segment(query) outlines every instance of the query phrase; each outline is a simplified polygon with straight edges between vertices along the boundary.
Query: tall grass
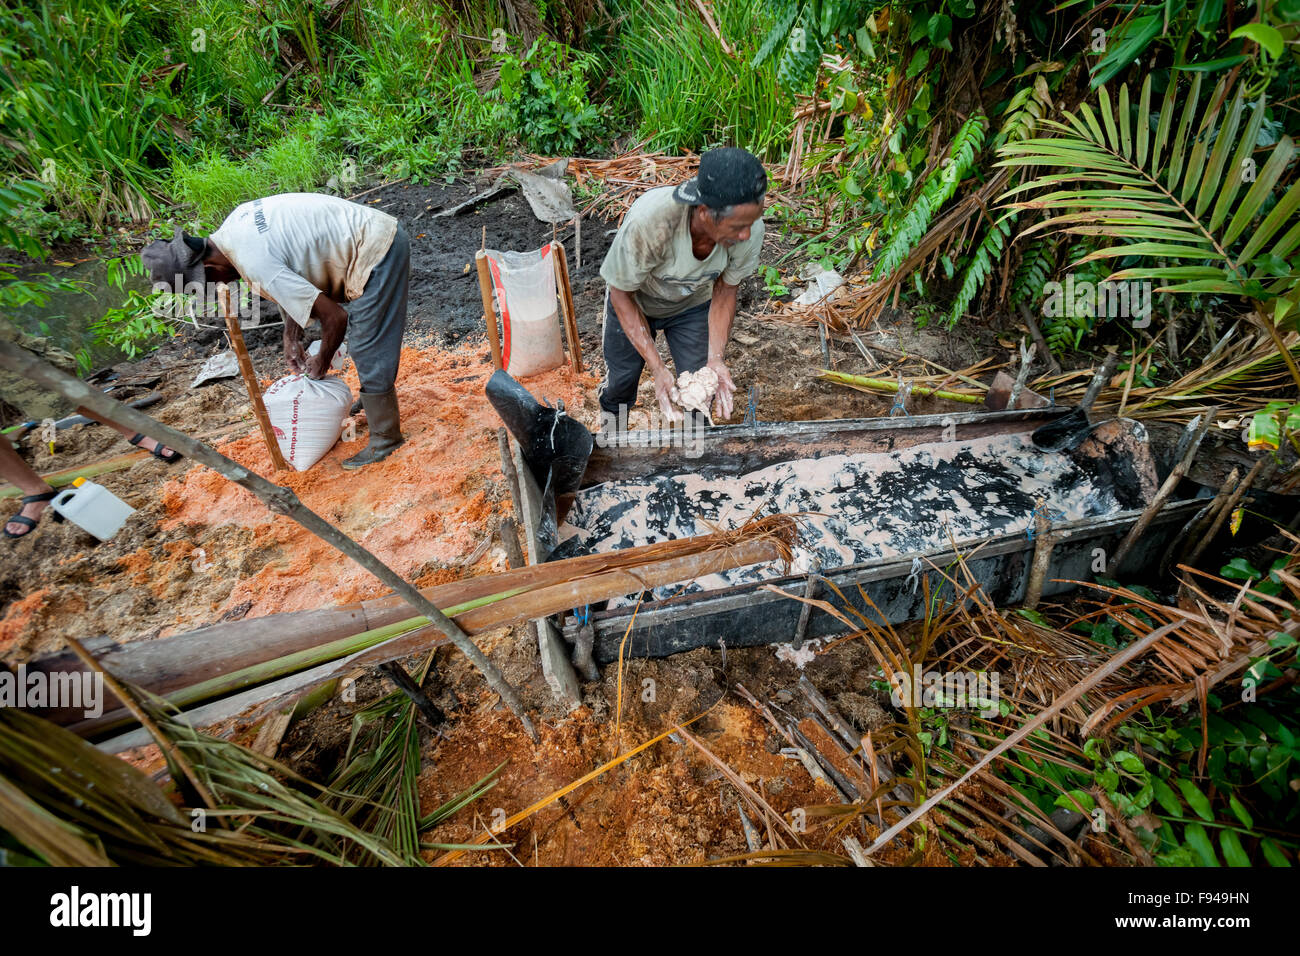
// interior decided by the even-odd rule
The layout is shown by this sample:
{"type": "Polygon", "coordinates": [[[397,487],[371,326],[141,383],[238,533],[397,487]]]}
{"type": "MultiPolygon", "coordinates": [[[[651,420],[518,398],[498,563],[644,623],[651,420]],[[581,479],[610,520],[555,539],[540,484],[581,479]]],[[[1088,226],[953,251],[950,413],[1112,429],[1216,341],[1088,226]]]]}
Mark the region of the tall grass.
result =
{"type": "Polygon", "coordinates": [[[474,37],[491,37],[496,15],[476,4],[454,11],[445,4],[395,0],[377,0],[358,15],[348,40],[341,44],[340,66],[331,91],[332,107],[326,114],[323,130],[329,144],[355,157],[359,165],[389,176],[419,179],[459,168],[465,152],[492,160],[507,144],[502,130],[506,117],[499,104],[481,94],[475,83],[476,75],[486,63],[487,45],[474,37]]]}
{"type": "Polygon", "coordinates": [[[715,0],[712,6],[719,28],[734,52],[729,56],[692,5],[674,0],[608,0],[607,4],[619,19],[617,41],[607,59],[620,99],[639,116],[638,134],[649,149],[668,151],[698,150],[717,145],[735,145],[774,159],[787,150],[791,125],[791,99],[776,84],[775,69],[770,62],[754,70],[748,65],[771,22],[767,6],[754,0],[715,0]]]}
{"type": "Polygon", "coordinates": [[[340,157],[323,143],[318,123],[305,122],[292,129],[283,136],[244,160],[236,161],[213,149],[193,163],[179,159],[173,168],[172,187],[177,197],[194,207],[202,224],[215,227],[236,205],[272,193],[313,191],[324,185],[331,176],[337,176],[342,166],[340,157]]]}
{"type": "Polygon", "coordinates": [[[162,63],[158,43],[149,44],[149,25],[134,22],[135,4],[113,7],[90,0],[66,0],[34,6],[13,3],[0,9],[0,120],[5,165],[52,186],[51,198],[60,208],[100,227],[110,214],[134,219],[143,217],[162,195],[162,178],[157,170],[177,141],[170,121],[181,113],[180,105],[155,71],[162,63]]]}

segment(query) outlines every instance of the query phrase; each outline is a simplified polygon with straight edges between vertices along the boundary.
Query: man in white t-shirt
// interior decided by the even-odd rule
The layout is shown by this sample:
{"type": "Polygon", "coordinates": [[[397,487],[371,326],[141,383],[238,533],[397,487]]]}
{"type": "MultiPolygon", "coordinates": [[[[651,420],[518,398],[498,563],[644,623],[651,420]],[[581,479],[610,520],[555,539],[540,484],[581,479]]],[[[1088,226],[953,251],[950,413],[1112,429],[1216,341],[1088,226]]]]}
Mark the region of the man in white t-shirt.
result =
{"type": "Polygon", "coordinates": [[[649,364],[660,409],[670,422],[684,417],[673,401],[676,378],[659,356],[654,337],[663,331],[678,373],[697,371],[706,365],[717,374],[718,386],[713,405],[714,418],[730,418],[735,387],[723,358],[735,316],[739,283],[757,270],[764,229],[761,217],[768,180],[761,161],[743,149],[723,148],[703,153],[698,176],[680,185],[648,190],[631,205],[599,270],[608,286],[602,338],[607,373],[598,395],[604,418],[616,422],[635,404],[638,385],[645,366],[649,364]]]}
{"type": "Polygon", "coordinates": [[[157,240],[140,253],[154,280],[184,292],[193,283],[246,281],[258,295],[276,302],[284,315],[284,350],[290,370],[315,378],[323,378],[345,336],[359,376],[369,430],[368,447],[341,464],[349,471],[382,460],[402,443],[395,384],[406,320],[409,271],[409,239],[397,219],[383,212],[330,195],[291,193],[261,198],[238,206],[214,233],[205,238],[188,236],[178,229],[172,241],[157,240]],[[314,357],[304,355],[302,330],[312,318],[320,323],[321,349],[314,357]]]}

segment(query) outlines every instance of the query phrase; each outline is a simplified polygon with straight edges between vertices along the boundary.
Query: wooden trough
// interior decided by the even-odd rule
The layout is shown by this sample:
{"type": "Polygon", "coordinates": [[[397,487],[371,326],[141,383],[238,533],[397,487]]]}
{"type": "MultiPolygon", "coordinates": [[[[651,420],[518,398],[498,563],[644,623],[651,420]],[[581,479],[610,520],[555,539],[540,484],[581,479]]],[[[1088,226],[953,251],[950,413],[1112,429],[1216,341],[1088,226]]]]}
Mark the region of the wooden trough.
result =
{"type": "MultiPolygon", "coordinates": [[[[590,675],[593,666],[617,660],[622,643],[624,656],[660,657],[701,647],[751,647],[842,633],[845,626],[831,615],[777,594],[767,584],[801,597],[816,576],[823,596],[839,602],[824,582],[830,582],[864,614],[896,624],[922,617],[926,593],[949,599],[956,597],[948,574],[966,584],[956,565],[960,559],[995,605],[1012,605],[1025,600],[1036,550],[1051,548],[1041,595],[1061,594],[1084,582],[1115,573],[1104,564],[1145,511],[1165,475],[1170,449],[1151,449],[1159,474],[1132,474],[1132,434],[1143,435],[1141,426],[1119,420],[1095,426],[1088,442],[1072,455],[1105,472],[1125,510],[1102,517],[1053,524],[1046,539],[1029,531],[956,541],[946,547],[824,570],[821,575],[791,574],[761,582],[643,601],[639,608],[581,609],[549,620],[568,647],[542,633],[543,661],[569,656],[590,675]],[[880,612],[870,611],[859,587],[880,612]]],[[[702,448],[650,447],[659,434],[630,432],[596,443],[582,475],[579,490],[604,482],[688,472],[710,476],[738,476],[778,462],[831,455],[902,450],[914,445],[1031,431],[1068,413],[1064,406],[893,418],[727,425],[704,430],[702,448]]],[[[523,519],[531,555],[544,556],[555,547],[555,520],[563,521],[575,494],[553,495],[543,489],[512,443],[520,474],[523,519]]],[[[1205,504],[1204,499],[1173,496],[1156,512],[1124,562],[1128,570],[1155,565],[1182,528],[1205,504]]]]}

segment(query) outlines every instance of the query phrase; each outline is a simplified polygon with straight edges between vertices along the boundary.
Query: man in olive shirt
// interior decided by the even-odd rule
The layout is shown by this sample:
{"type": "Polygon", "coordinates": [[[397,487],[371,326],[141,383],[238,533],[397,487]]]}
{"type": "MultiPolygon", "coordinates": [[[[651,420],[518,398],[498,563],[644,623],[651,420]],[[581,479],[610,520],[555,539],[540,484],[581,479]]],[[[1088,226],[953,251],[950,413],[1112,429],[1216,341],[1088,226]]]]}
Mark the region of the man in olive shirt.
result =
{"type": "Polygon", "coordinates": [[[655,337],[663,331],[678,373],[696,371],[707,365],[718,377],[713,409],[715,419],[731,417],[735,387],[723,358],[735,315],[739,282],[756,271],[764,232],[761,216],[767,185],[766,173],[758,159],[743,149],[723,148],[703,153],[698,176],[678,186],[650,189],[631,205],[602,265],[601,274],[608,286],[602,335],[607,374],[598,394],[603,416],[616,420],[635,404],[638,385],[645,366],[649,364],[660,409],[670,422],[684,418],[672,399],[676,378],[657,353],[655,337]]]}

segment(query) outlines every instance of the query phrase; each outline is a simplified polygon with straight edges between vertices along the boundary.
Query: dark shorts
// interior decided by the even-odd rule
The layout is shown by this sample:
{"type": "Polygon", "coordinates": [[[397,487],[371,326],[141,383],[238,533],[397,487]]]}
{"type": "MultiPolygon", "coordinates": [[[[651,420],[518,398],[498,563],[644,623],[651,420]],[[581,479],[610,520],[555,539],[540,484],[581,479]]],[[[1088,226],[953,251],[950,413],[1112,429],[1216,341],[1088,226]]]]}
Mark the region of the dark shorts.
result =
{"type": "Polygon", "coordinates": [[[388,252],[372,270],[361,296],[343,305],[348,313],[346,340],[350,356],[356,365],[362,393],[378,394],[392,390],[396,378],[407,315],[409,275],[409,237],[399,223],[388,252]]]}
{"type": "MultiPolygon", "coordinates": [[[[621,406],[631,409],[635,405],[638,387],[645,363],[626,335],[610,303],[610,295],[606,290],[602,337],[606,374],[599,391],[599,402],[603,411],[617,415],[621,406]]],[[[708,315],[711,302],[707,302],[666,318],[647,318],[652,340],[662,331],[669,347],[676,373],[697,371],[707,364],[709,336],[708,315]]]]}

